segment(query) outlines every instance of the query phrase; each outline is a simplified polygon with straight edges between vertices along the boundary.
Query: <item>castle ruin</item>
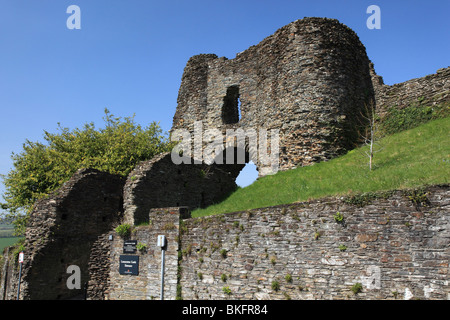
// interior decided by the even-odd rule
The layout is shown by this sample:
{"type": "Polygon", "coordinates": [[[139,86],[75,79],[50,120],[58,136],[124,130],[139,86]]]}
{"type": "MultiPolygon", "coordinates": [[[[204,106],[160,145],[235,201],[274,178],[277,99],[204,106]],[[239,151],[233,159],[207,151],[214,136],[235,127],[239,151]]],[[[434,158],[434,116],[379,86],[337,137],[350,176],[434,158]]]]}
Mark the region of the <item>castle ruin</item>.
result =
{"type": "MultiPolygon", "coordinates": [[[[435,299],[448,298],[449,220],[449,185],[429,188],[430,208],[417,207],[399,190],[363,209],[336,199],[327,199],[199,219],[188,219],[190,210],[219,202],[236,188],[235,180],[244,163],[206,165],[202,159],[188,159],[190,164],[174,164],[168,152],[138,165],[126,179],[91,169],[81,169],[56,192],[37,202],[30,217],[25,243],[26,253],[20,299],[71,299],[81,295],[81,290],[71,290],[66,287],[68,265],[79,265],[89,299],[150,299],[158,296],[160,251],[155,248],[156,235],[165,234],[168,240],[167,267],[168,284],[165,299],[175,299],[182,292],[188,299],[283,299],[282,293],[270,291],[270,282],[286,270],[302,279],[303,292],[287,286],[285,292],[297,299],[331,299],[348,297],[348,283],[359,281],[365,285],[364,299],[390,299],[394,289],[408,296],[435,299]],[[134,276],[118,274],[118,262],[124,240],[113,231],[117,225],[125,222],[137,226],[130,237],[147,245],[148,251],[135,254],[140,257],[139,275],[134,276]],[[223,272],[233,277],[231,297],[223,294],[219,278],[223,272]],[[348,228],[343,228],[328,218],[338,210],[346,214],[348,228]],[[314,241],[309,227],[314,221],[321,221],[322,241],[314,241]],[[333,247],[340,239],[348,239],[350,249],[341,257],[333,247]],[[414,231],[405,227],[406,223],[415,225],[414,231]],[[382,272],[383,283],[374,276],[382,272]]],[[[287,170],[331,159],[355,147],[360,114],[371,101],[375,101],[379,112],[394,104],[401,107],[422,96],[435,103],[449,102],[450,68],[440,69],[436,74],[388,87],[376,73],[357,34],[333,18],[305,18],[286,25],[259,43],[229,59],[211,54],[197,55],[189,59],[184,70],[171,132],[181,128],[193,134],[196,121],[201,121],[204,129],[213,128],[225,133],[227,129],[276,129],[279,133],[279,170],[287,170]]],[[[7,258],[2,266],[0,299],[14,299],[17,287],[17,263],[7,258]]],[[[272,173],[274,169],[256,161],[260,177],[272,173]]],[[[253,151],[247,143],[243,147],[248,155],[253,151]]]]}
{"type": "MultiPolygon", "coordinates": [[[[213,54],[203,54],[191,57],[184,70],[178,97],[178,105],[174,116],[172,131],[182,128],[192,132],[195,121],[202,121],[203,129],[216,128],[222,131],[224,136],[227,129],[278,129],[280,137],[279,148],[279,170],[286,170],[328,160],[354,148],[357,137],[357,126],[362,123],[358,116],[375,96],[370,71],[370,63],[365,50],[354,31],[334,19],[306,18],[286,25],[256,45],[236,55],[234,59],[220,58],[213,54]]],[[[271,173],[272,169],[256,162],[260,177],[271,173]]]]}

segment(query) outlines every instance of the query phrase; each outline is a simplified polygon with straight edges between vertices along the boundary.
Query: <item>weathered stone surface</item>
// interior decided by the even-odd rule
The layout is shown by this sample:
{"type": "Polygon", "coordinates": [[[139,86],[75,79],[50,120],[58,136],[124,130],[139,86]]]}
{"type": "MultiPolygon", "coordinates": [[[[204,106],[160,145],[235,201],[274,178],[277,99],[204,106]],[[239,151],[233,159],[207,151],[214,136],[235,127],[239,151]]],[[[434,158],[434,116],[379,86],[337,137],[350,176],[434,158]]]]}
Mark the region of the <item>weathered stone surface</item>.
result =
{"type": "Polygon", "coordinates": [[[377,234],[358,234],[355,238],[356,241],[361,242],[372,242],[377,240],[378,236],[377,234]]]}
{"type": "Polygon", "coordinates": [[[182,271],[180,281],[183,299],[293,299],[447,299],[450,289],[448,282],[450,251],[450,207],[446,199],[450,197],[449,185],[431,187],[427,191],[430,205],[421,209],[421,215],[417,215],[417,210],[404,191],[396,191],[387,199],[380,197],[370,203],[371,210],[348,204],[340,198],[330,198],[202,218],[188,219],[183,222],[187,230],[181,235],[181,251],[190,245],[192,254],[183,257],[180,263],[182,271]],[[363,285],[362,292],[355,296],[350,289],[357,281],[363,285]],[[338,211],[344,215],[345,224],[337,223],[333,217],[338,211]],[[277,281],[281,287],[278,291],[272,289],[272,281],[277,281]],[[226,285],[233,293],[229,296],[224,294],[222,289],[226,285]],[[198,281],[198,272],[208,281],[198,281]],[[227,274],[227,282],[221,280],[221,274],[227,274]],[[225,259],[220,252],[225,248],[227,252],[225,259]],[[286,280],[287,275],[291,275],[291,281],[286,280]],[[315,232],[321,234],[316,240],[315,232]],[[388,221],[380,225],[377,221],[388,221]]]}
{"type": "Polygon", "coordinates": [[[436,71],[436,73],[428,75],[424,77],[413,79],[400,83],[392,85],[385,85],[382,78],[375,73],[373,65],[371,63],[371,72],[373,85],[375,93],[375,99],[377,108],[377,112],[381,117],[385,116],[389,108],[393,107],[403,109],[409,106],[413,105],[432,108],[440,104],[450,105],[450,67],[442,68],[436,71]]]}
{"type": "MultiPolygon", "coordinates": [[[[122,196],[124,179],[122,177],[102,172],[92,169],[81,169],[75,173],[73,177],[60,188],[48,197],[37,202],[28,222],[24,246],[26,248],[23,269],[21,291],[21,299],[67,299],[82,294],[82,289],[89,278],[88,264],[92,262],[91,251],[100,236],[118,223],[122,215],[122,196]],[[75,265],[79,267],[81,272],[81,290],[69,290],[66,284],[67,278],[71,275],[66,272],[69,265],[75,265]]],[[[106,269],[109,269],[108,260],[104,261],[106,269]]]]}
{"type": "Polygon", "coordinates": [[[178,273],[178,253],[181,251],[179,247],[180,221],[182,217],[185,218],[189,217],[189,211],[185,208],[154,208],[150,210],[149,215],[150,224],[147,226],[137,226],[127,240],[137,240],[138,243],[146,246],[145,250],[138,250],[134,255],[139,256],[139,275],[120,275],[118,271],[119,269],[119,258],[123,251],[123,245],[124,239],[113,232],[109,234],[114,238],[111,242],[109,278],[112,284],[109,288],[107,293],[104,299],[118,300],[147,300],[160,299],[161,271],[161,266],[162,252],[160,247],[157,247],[157,236],[164,235],[168,241],[165,250],[164,291],[164,299],[167,300],[175,299],[177,293],[178,273]]]}
{"type": "MultiPolygon", "coordinates": [[[[150,225],[136,227],[130,237],[147,246],[146,250],[135,252],[140,257],[139,276],[118,275],[118,257],[122,252],[123,240],[112,230],[87,237],[81,234],[87,244],[82,249],[74,239],[64,242],[68,246],[64,252],[48,251],[51,247],[44,241],[27,255],[28,263],[24,286],[24,298],[74,298],[64,289],[67,264],[83,265],[82,259],[89,259],[87,275],[89,279],[88,299],[159,299],[160,281],[161,249],[156,246],[157,235],[164,234],[168,240],[165,273],[165,299],[175,299],[178,295],[185,299],[424,299],[447,299],[450,292],[448,281],[449,269],[450,221],[449,184],[426,188],[429,205],[420,208],[420,215],[405,191],[394,191],[387,199],[384,194],[370,203],[371,210],[352,205],[341,198],[329,198],[201,218],[189,218],[185,208],[153,208],[149,214],[150,225]],[[350,289],[356,282],[363,285],[362,291],[355,296],[350,289]],[[57,267],[49,270],[63,279],[57,281],[45,272],[52,264],[57,267]],[[338,210],[344,217],[345,223],[337,223],[333,217],[338,210]],[[69,249],[76,249],[76,255],[65,254],[69,249]],[[224,294],[225,285],[231,290],[231,295],[224,294]],[[272,283],[278,283],[280,290],[273,290],[272,283]],[[38,287],[43,288],[39,293],[35,291],[38,287]]],[[[8,284],[14,286],[17,267],[10,263],[8,284]]],[[[62,207],[52,205],[54,198],[50,198],[41,209],[62,207]]],[[[10,288],[5,298],[13,300],[15,291],[10,288]]],[[[59,242],[61,238],[48,237],[51,242],[59,242]]],[[[70,228],[62,223],[62,229],[70,228]]]]}
{"type": "MultiPolygon", "coordinates": [[[[450,198],[448,185],[427,188],[427,206],[417,206],[401,191],[393,192],[389,198],[382,197],[361,208],[336,198],[331,198],[189,220],[180,206],[195,208],[218,202],[235,188],[235,179],[243,165],[173,164],[169,154],[162,154],[137,166],[127,179],[93,170],[80,170],[62,187],[47,198],[36,203],[27,228],[21,299],[71,299],[83,296],[83,290],[67,290],[67,266],[76,265],[81,268],[82,287],[86,282],[88,299],[158,299],[161,251],[156,245],[156,235],[165,234],[168,239],[165,299],[174,299],[178,293],[185,299],[412,299],[449,299],[450,198]],[[118,259],[124,242],[112,230],[121,222],[136,224],[145,222],[149,225],[136,227],[131,237],[148,246],[140,253],[140,272],[138,276],[118,275],[118,259]],[[355,297],[349,288],[357,282],[362,283],[363,291],[355,297]],[[332,216],[338,211],[345,215],[345,223],[336,223],[332,216]],[[231,296],[224,294],[223,286],[230,287],[231,296]],[[272,289],[273,283],[279,283],[279,291],[272,289]]],[[[280,129],[280,169],[284,170],[329,159],[352,147],[359,111],[369,99],[375,97],[379,114],[383,116],[391,105],[402,108],[418,102],[425,107],[449,102],[450,68],[440,69],[435,74],[391,86],[384,85],[381,77],[376,74],[356,33],[333,19],[307,18],[292,23],[230,60],[212,55],[199,55],[191,58],[185,67],[172,129],[184,128],[192,132],[194,121],[201,120],[205,128],[232,129],[280,129]],[[237,114],[237,98],[241,100],[241,118],[237,114]]],[[[16,299],[18,267],[11,252],[6,248],[1,271],[0,299],[16,299]]],[[[258,162],[260,176],[270,172],[258,162]]]]}
{"type": "MultiPolygon", "coordinates": [[[[178,105],[173,120],[172,131],[176,129],[188,129],[192,134],[194,122],[201,119],[204,129],[217,128],[225,135],[226,129],[279,129],[280,137],[280,170],[285,170],[332,158],[353,147],[355,142],[357,118],[366,103],[374,96],[369,67],[370,62],[358,37],[351,29],[334,19],[318,18],[305,18],[291,23],[281,28],[258,44],[236,55],[234,59],[220,58],[213,54],[205,54],[194,56],[188,61],[184,71],[178,97],[178,105]],[[240,99],[241,119],[237,121],[237,95],[240,99]],[[235,105],[229,101],[235,100],[235,105]]],[[[257,165],[261,176],[268,172],[258,160],[257,165]]]]}
{"type": "Polygon", "coordinates": [[[221,201],[237,188],[235,180],[243,165],[229,166],[224,165],[188,164],[174,164],[169,153],[163,153],[150,160],[140,163],[129,175],[124,187],[124,222],[133,225],[148,222],[150,209],[154,208],[187,206],[191,209],[202,208],[221,201]]]}

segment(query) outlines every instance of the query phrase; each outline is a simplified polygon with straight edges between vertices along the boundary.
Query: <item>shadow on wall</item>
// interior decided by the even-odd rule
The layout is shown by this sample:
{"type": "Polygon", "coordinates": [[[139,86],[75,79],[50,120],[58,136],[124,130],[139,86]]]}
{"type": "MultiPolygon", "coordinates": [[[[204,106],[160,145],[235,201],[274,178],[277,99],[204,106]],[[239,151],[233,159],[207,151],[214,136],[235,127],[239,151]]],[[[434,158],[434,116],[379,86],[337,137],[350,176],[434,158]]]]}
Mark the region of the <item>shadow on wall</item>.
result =
{"type": "MultiPolygon", "coordinates": [[[[148,211],[153,208],[174,207],[188,207],[192,210],[196,208],[203,208],[221,201],[237,188],[236,178],[245,164],[187,164],[183,163],[178,165],[174,164],[169,153],[164,153],[151,160],[139,164],[130,174],[124,188],[124,222],[134,225],[138,225],[142,223],[148,223],[148,211]]],[[[193,163],[192,159],[185,158],[187,163],[193,163]]]]}

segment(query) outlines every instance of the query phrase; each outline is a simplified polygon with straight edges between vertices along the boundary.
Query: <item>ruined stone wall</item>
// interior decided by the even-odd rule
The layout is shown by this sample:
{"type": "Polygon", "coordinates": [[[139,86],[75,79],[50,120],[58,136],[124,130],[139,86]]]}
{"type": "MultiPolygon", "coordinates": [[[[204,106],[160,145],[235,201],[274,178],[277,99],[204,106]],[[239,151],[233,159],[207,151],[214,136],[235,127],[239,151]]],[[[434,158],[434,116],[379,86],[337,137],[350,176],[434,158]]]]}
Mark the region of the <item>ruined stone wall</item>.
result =
{"type": "Polygon", "coordinates": [[[220,165],[193,164],[193,161],[189,160],[192,164],[174,164],[170,153],[164,153],[148,161],[142,162],[128,176],[124,189],[124,223],[135,225],[148,221],[150,209],[154,208],[187,206],[192,209],[209,206],[222,200],[237,188],[235,179],[243,165],[230,166],[220,165]]]}
{"type": "Polygon", "coordinates": [[[174,300],[177,295],[178,273],[179,236],[181,219],[189,218],[189,213],[186,208],[155,208],[150,210],[149,215],[150,224],[134,227],[130,236],[125,239],[112,232],[113,239],[111,242],[111,267],[109,276],[111,284],[105,297],[106,299],[115,300],[160,300],[161,276],[161,260],[162,253],[161,248],[157,246],[157,236],[162,235],[166,236],[167,244],[165,248],[164,291],[164,300],[174,300]],[[123,245],[125,240],[136,240],[138,244],[142,244],[147,247],[143,250],[138,250],[130,255],[139,257],[138,275],[121,275],[119,272],[119,260],[121,255],[129,255],[129,253],[123,253],[123,245]]]}
{"type": "Polygon", "coordinates": [[[112,232],[110,286],[105,299],[159,299],[161,263],[161,250],[156,244],[157,235],[164,234],[168,239],[165,270],[165,299],[206,300],[237,299],[326,299],[361,299],[365,300],[396,299],[450,299],[449,273],[450,243],[450,185],[440,185],[418,190],[406,190],[357,195],[352,197],[332,197],[298,203],[199,218],[187,218],[185,208],[159,208],[149,212],[151,223],[147,226],[137,226],[129,238],[147,245],[146,250],[133,254],[139,257],[139,275],[119,275],[119,258],[122,253],[124,240],[112,232]],[[361,287],[358,293],[352,291],[359,283],[361,287]],[[337,213],[341,214],[342,221],[335,220],[337,213]]]}
{"type": "Polygon", "coordinates": [[[85,299],[92,300],[105,300],[111,285],[109,275],[111,268],[111,261],[110,257],[111,251],[111,243],[110,236],[112,231],[108,229],[108,231],[98,236],[96,241],[93,242],[91,247],[89,259],[87,268],[88,272],[87,287],[82,289],[86,291],[83,294],[85,299]]]}
{"type": "Polygon", "coordinates": [[[83,169],[76,172],[73,177],[60,188],[48,197],[37,202],[30,216],[27,227],[24,246],[25,250],[21,290],[21,299],[68,299],[82,294],[82,289],[89,278],[88,265],[92,247],[102,233],[109,231],[118,223],[122,213],[122,190],[124,181],[121,177],[91,169],[83,169]],[[68,290],[66,282],[69,276],[67,269],[71,264],[80,267],[82,286],[80,290],[68,290]]]}
{"type": "MultiPolygon", "coordinates": [[[[200,218],[190,218],[186,208],[153,208],[149,210],[148,224],[134,227],[129,237],[146,246],[145,250],[134,252],[139,258],[139,275],[119,275],[119,259],[123,249],[124,239],[115,234],[114,225],[98,225],[95,234],[77,231],[78,237],[68,231],[71,225],[59,224],[64,205],[53,197],[41,205],[41,222],[48,221],[49,231],[34,229],[35,237],[26,244],[22,299],[71,299],[84,296],[81,290],[67,290],[67,266],[74,264],[81,267],[83,281],[89,281],[88,299],[159,299],[161,264],[161,250],[156,244],[157,236],[162,234],[168,238],[165,268],[165,299],[362,299],[450,299],[450,289],[448,281],[450,250],[450,185],[439,185],[418,190],[407,190],[358,195],[351,197],[335,197],[200,218]],[[361,291],[354,295],[352,287],[361,283],[361,291]],[[335,220],[340,213],[343,221],[335,220]],[[64,230],[64,237],[58,230],[64,230]]],[[[103,187],[93,180],[81,189],[93,195],[95,185],[104,199],[103,187]]],[[[78,219],[85,221],[94,229],[95,223],[86,216],[77,215],[75,210],[70,210],[72,222],[78,219]]],[[[15,288],[10,288],[5,299],[15,299],[15,288]]],[[[73,198],[73,184],[63,198],[73,198]]],[[[106,211],[99,215],[89,210],[96,222],[106,211]]],[[[115,217],[117,201],[109,208],[115,217]]],[[[17,283],[11,276],[8,280],[14,287],[17,283]]],[[[17,271],[17,264],[10,262],[11,269],[17,271]]],[[[77,202],[88,197],[86,193],[77,202]]],[[[107,197],[114,198],[115,191],[107,197]]]]}
{"type": "MultiPolygon", "coordinates": [[[[204,207],[220,201],[236,188],[235,178],[242,167],[218,165],[192,164],[174,164],[169,153],[164,153],[140,164],[131,172],[127,179],[95,170],[79,170],[70,180],[48,197],[37,202],[29,220],[26,232],[25,251],[25,259],[21,292],[21,299],[59,299],[82,298],[87,283],[87,298],[92,299],[104,299],[108,296],[111,283],[108,275],[116,260],[110,258],[111,252],[116,253],[109,239],[110,232],[121,223],[139,224],[151,222],[153,218],[148,215],[154,208],[187,205],[193,208],[204,207]],[[69,276],[66,270],[71,264],[80,267],[82,287],[78,290],[68,290],[66,282],[69,276]]],[[[2,283],[7,283],[3,292],[8,292],[8,299],[13,299],[18,277],[17,264],[8,260],[4,265],[5,270],[2,275],[2,283]]]]}
{"type": "Polygon", "coordinates": [[[375,96],[377,111],[380,116],[384,116],[389,108],[393,107],[403,109],[409,106],[413,105],[433,108],[440,105],[446,105],[448,109],[450,105],[450,67],[438,69],[436,73],[428,75],[424,77],[412,79],[405,82],[392,85],[385,85],[382,78],[375,73],[372,64],[371,69],[371,73],[373,81],[373,86],[375,90],[375,96]]]}
{"type": "MultiPolygon", "coordinates": [[[[88,299],[150,299],[158,297],[161,251],[155,245],[157,235],[164,234],[169,240],[167,256],[167,287],[165,299],[173,299],[180,294],[186,299],[381,299],[402,298],[449,299],[448,277],[450,209],[448,185],[431,187],[421,194],[398,191],[373,198],[361,196],[351,200],[331,198],[197,219],[186,219],[180,205],[193,209],[207,206],[220,201],[236,188],[235,179],[243,165],[174,164],[168,152],[138,165],[126,179],[94,170],[80,170],[64,185],[48,197],[37,202],[31,215],[26,233],[21,299],[72,299],[83,294],[82,290],[69,290],[66,285],[68,265],[78,265],[81,269],[82,283],[88,283],[88,299]],[[114,226],[125,222],[135,226],[130,238],[146,244],[148,249],[138,253],[141,273],[137,276],[118,275],[118,262],[124,241],[114,233],[114,226]],[[362,291],[355,296],[349,288],[356,283],[362,283],[362,291]],[[339,211],[345,220],[337,224],[333,217],[339,211]]],[[[280,133],[280,169],[285,170],[332,158],[353,147],[358,113],[375,96],[379,113],[394,105],[402,108],[418,101],[433,105],[448,104],[450,68],[440,69],[436,74],[391,86],[384,85],[381,77],[376,75],[356,34],[347,27],[332,19],[306,18],[292,23],[230,60],[212,55],[199,55],[191,58],[185,67],[172,129],[186,129],[192,134],[195,121],[201,120],[205,129],[278,129],[280,133]]],[[[5,299],[15,299],[18,265],[7,255],[2,267],[1,293],[5,299]]],[[[257,163],[260,176],[271,172],[261,164],[257,163]]]]}
{"type": "MultiPolygon", "coordinates": [[[[357,115],[374,93],[370,76],[369,63],[365,49],[354,32],[336,20],[323,18],[305,18],[284,26],[258,44],[236,55],[234,59],[220,58],[213,54],[205,54],[194,56],[188,61],[184,71],[178,97],[178,104],[173,121],[172,133],[175,129],[188,129],[192,134],[195,121],[202,121],[204,129],[217,128],[225,134],[226,129],[280,129],[280,170],[285,170],[332,158],[353,147],[356,131],[357,115]],[[239,97],[241,116],[237,115],[238,110],[237,97],[239,97]]],[[[259,174],[263,175],[271,171],[258,163],[259,174]]]]}
{"type": "Polygon", "coordinates": [[[180,262],[182,295],[183,299],[395,299],[450,299],[449,273],[450,243],[450,188],[446,185],[432,187],[418,193],[402,191],[380,194],[376,197],[359,196],[352,199],[328,198],[286,205],[185,220],[185,230],[181,236],[181,248],[183,256],[180,262]],[[362,291],[355,295],[350,288],[358,283],[362,284],[362,291]],[[345,219],[338,223],[333,217],[339,212],[345,219]],[[224,293],[224,288],[228,288],[231,294],[224,293]]]}
{"type": "Polygon", "coordinates": [[[0,300],[15,300],[17,297],[18,284],[19,272],[20,265],[17,258],[13,253],[14,247],[6,247],[2,253],[0,260],[0,300]]]}

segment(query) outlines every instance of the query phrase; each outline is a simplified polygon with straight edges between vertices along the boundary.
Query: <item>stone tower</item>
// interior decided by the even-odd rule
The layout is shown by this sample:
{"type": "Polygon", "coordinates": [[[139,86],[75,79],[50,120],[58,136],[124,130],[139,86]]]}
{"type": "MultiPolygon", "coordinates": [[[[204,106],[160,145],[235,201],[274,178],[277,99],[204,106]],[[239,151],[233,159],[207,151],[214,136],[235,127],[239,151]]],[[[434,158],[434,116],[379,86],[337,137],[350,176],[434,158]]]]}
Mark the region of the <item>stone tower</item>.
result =
{"type": "MultiPolygon", "coordinates": [[[[178,104],[173,120],[172,134],[176,129],[185,129],[193,134],[195,122],[201,121],[204,130],[214,128],[222,131],[224,136],[227,129],[277,129],[279,133],[279,170],[286,170],[333,158],[355,147],[357,128],[359,113],[374,95],[370,73],[370,63],[363,45],[354,31],[334,19],[322,18],[305,18],[291,23],[281,28],[258,44],[236,55],[233,60],[211,54],[202,54],[191,57],[185,67],[178,96],[178,104]]],[[[273,172],[273,168],[265,167],[258,159],[256,163],[260,176],[273,172]]],[[[242,165],[232,173],[237,174],[242,165]]]]}

